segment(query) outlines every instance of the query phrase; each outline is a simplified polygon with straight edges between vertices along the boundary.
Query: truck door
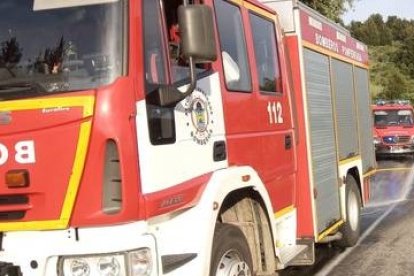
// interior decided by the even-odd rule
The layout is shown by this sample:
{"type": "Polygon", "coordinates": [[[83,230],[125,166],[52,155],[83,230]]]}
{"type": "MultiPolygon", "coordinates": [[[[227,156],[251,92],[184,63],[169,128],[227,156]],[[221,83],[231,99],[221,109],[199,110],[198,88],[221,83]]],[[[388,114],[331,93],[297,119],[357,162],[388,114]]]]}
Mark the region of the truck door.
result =
{"type": "MultiPolygon", "coordinates": [[[[225,142],[222,103],[218,73],[213,71],[210,65],[197,67],[197,82],[194,92],[175,106],[169,107],[159,107],[146,100],[137,101],[137,123],[139,158],[143,194],[158,192],[186,182],[191,184],[193,179],[227,166],[226,154],[224,146],[225,142]]],[[[179,43],[180,37],[177,12],[178,6],[182,4],[182,0],[143,0],[142,17],[144,21],[144,31],[143,35],[144,49],[144,79],[146,96],[162,85],[170,85],[184,91],[190,83],[189,67],[186,61],[181,58],[179,43]]]]}
{"type": "Polygon", "coordinates": [[[288,96],[283,87],[281,69],[279,62],[274,21],[276,16],[267,11],[259,9],[250,9],[248,5],[238,5],[232,1],[215,0],[214,3],[222,56],[224,79],[223,96],[230,164],[251,166],[257,171],[264,182],[272,199],[274,211],[293,206],[294,177],[295,169],[295,146],[293,136],[288,96]]]}
{"type": "Polygon", "coordinates": [[[281,66],[280,54],[282,50],[278,48],[274,17],[266,17],[267,13],[261,14],[253,11],[249,11],[248,15],[250,23],[250,27],[254,52],[254,77],[257,82],[259,94],[257,94],[258,106],[257,116],[258,120],[257,124],[263,132],[262,143],[262,157],[265,179],[270,194],[276,211],[280,210],[287,207],[293,207],[294,203],[294,188],[296,167],[295,148],[295,142],[292,125],[292,120],[287,86],[283,84],[282,78],[286,76],[286,72],[281,70],[284,66],[281,66]]]}

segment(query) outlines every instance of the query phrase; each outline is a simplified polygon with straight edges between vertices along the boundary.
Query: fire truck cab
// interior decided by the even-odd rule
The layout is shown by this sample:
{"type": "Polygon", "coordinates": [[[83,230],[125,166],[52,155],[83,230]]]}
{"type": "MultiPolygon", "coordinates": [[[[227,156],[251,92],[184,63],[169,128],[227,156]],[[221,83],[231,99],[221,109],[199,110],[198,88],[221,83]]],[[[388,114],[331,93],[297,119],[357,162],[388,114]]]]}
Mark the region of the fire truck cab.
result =
{"type": "Polygon", "coordinates": [[[254,0],[2,0],[0,6],[0,172],[0,275],[118,276],[191,275],[269,275],[288,266],[314,264],[314,244],[333,242],[345,247],[356,244],[360,233],[360,209],[369,200],[369,177],[375,167],[368,85],[368,53],[365,45],[351,37],[348,31],[295,0],[258,2],[254,0]]]}
{"type": "Polygon", "coordinates": [[[393,101],[388,101],[380,100],[372,107],[374,119],[374,141],[376,153],[377,155],[390,156],[414,154],[414,121],[413,108],[408,101],[401,100],[393,101]]]}

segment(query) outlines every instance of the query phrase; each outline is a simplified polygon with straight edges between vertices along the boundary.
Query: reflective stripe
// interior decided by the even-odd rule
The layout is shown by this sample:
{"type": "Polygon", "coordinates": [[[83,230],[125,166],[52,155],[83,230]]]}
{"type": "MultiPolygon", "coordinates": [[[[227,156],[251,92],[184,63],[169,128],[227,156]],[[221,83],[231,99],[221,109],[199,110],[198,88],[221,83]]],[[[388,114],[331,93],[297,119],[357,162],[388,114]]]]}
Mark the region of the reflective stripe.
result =
{"type": "MultiPolygon", "coordinates": [[[[63,229],[67,227],[71,216],[76,196],[79,188],[81,176],[83,172],[92,124],[90,120],[80,123],[79,137],[72,169],[72,173],[70,177],[67,190],[59,220],[30,221],[18,222],[4,222],[0,223],[0,231],[27,230],[38,230],[59,229],[63,229]]],[[[51,98],[41,99],[17,100],[14,101],[0,102],[0,111],[17,111],[61,107],[77,107],[81,106],[83,109],[83,117],[84,119],[93,115],[95,100],[94,96],[81,96],[79,97],[51,98]]]]}

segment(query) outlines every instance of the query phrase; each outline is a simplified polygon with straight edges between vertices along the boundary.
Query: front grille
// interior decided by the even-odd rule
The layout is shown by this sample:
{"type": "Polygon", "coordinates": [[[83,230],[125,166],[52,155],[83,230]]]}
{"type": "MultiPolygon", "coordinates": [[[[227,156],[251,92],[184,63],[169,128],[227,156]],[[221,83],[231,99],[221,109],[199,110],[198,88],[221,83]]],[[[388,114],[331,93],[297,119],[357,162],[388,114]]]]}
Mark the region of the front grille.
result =
{"type": "Polygon", "coordinates": [[[20,220],[24,218],[27,210],[30,209],[29,201],[29,197],[26,195],[0,195],[0,221],[13,221],[20,220]]]}
{"type": "Polygon", "coordinates": [[[398,142],[401,143],[408,143],[410,140],[410,136],[399,136],[398,138],[398,142]]]}
{"type": "Polygon", "coordinates": [[[15,220],[19,220],[24,218],[26,212],[24,211],[9,211],[7,212],[0,212],[0,221],[6,221],[15,220]]]}
{"type": "Polygon", "coordinates": [[[28,196],[24,195],[10,195],[4,196],[6,195],[0,195],[0,206],[5,205],[25,204],[26,204],[30,201],[29,200],[28,196]]]}
{"type": "Polygon", "coordinates": [[[383,138],[383,142],[386,144],[405,144],[410,142],[410,136],[384,136],[383,138]]]}

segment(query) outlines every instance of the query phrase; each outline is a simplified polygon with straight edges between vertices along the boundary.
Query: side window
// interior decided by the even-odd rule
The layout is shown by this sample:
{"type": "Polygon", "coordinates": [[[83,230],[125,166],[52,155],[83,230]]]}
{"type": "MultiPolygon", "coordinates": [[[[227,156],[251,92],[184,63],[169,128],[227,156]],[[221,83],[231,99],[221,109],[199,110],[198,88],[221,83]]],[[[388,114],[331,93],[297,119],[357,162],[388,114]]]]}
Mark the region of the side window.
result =
{"type": "MultiPolygon", "coordinates": [[[[180,86],[190,81],[190,76],[188,63],[183,59],[180,50],[180,32],[178,24],[178,7],[183,4],[183,0],[143,0],[144,36],[145,84],[146,93],[148,94],[159,88],[160,85],[173,85],[180,86]]],[[[175,143],[176,139],[175,118],[174,107],[161,107],[153,105],[147,102],[147,110],[148,124],[150,140],[153,145],[162,145],[175,143]]],[[[201,65],[195,69],[199,73],[206,71],[210,65],[201,65]]],[[[200,4],[200,0],[190,1],[190,4],[195,3],[200,4]]]]}
{"type": "MultiPolygon", "coordinates": [[[[163,7],[165,19],[165,24],[167,29],[167,33],[169,52],[170,69],[171,73],[171,79],[173,83],[179,83],[185,80],[189,80],[190,74],[189,65],[187,61],[183,59],[181,52],[180,45],[181,35],[180,30],[178,24],[178,16],[177,12],[179,6],[183,4],[183,0],[167,0],[163,2],[163,7]]],[[[196,66],[196,70],[197,74],[207,70],[206,66],[198,64],[196,66]]],[[[189,1],[190,5],[196,2],[201,5],[201,1],[189,1]]]]}
{"type": "Polygon", "coordinates": [[[215,0],[215,10],[217,19],[222,55],[224,74],[227,87],[229,90],[240,91],[251,91],[252,89],[249,64],[247,58],[245,37],[243,27],[243,23],[241,17],[241,13],[238,7],[223,0],[215,0]]]}
{"type": "Polygon", "coordinates": [[[178,19],[177,10],[182,1],[173,0],[175,1],[164,1],[163,6],[165,16],[167,32],[169,52],[169,58],[171,70],[171,78],[174,83],[185,79],[190,77],[189,67],[186,61],[182,57],[180,51],[180,44],[181,36],[178,24],[178,19]]]}
{"type": "Polygon", "coordinates": [[[148,0],[144,0],[144,43],[145,51],[144,55],[145,71],[146,89],[147,93],[151,92],[151,84],[167,84],[166,63],[166,55],[164,46],[162,28],[163,24],[159,2],[160,1],[148,0]]]}
{"type": "MultiPolygon", "coordinates": [[[[167,44],[165,40],[163,15],[161,9],[160,1],[156,0],[143,0],[144,36],[144,48],[145,76],[145,88],[147,94],[158,88],[160,84],[168,84],[169,80],[168,77],[167,44]]],[[[175,124],[174,109],[160,107],[147,103],[147,112],[149,135],[150,140],[153,145],[161,145],[174,143],[176,138],[175,129],[175,124]]]]}
{"type": "Polygon", "coordinates": [[[276,35],[273,23],[270,21],[251,13],[250,14],[250,19],[253,38],[254,48],[256,63],[256,68],[259,80],[259,87],[261,92],[282,92],[279,64],[278,52],[276,46],[276,35]]]}
{"type": "MultiPolygon", "coordinates": [[[[166,1],[152,0],[154,1],[144,0],[144,35],[145,57],[145,75],[147,84],[160,84],[175,83],[187,80],[189,81],[190,75],[189,64],[182,56],[180,46],[181,35],[178,23],[178,7],[183,4],[183,0],[170,0],[166,1]],[[167,77],[170,73],[170,78],[167,77]]],[[[197,75],[209,69],[209,65],[197,64],[196,69],[197,75]]],[[[189,3],[192,4],[196,1],[190,0],[189,3]]],[[[196,2],[201,4],[201,0],[196,2]]]]}

